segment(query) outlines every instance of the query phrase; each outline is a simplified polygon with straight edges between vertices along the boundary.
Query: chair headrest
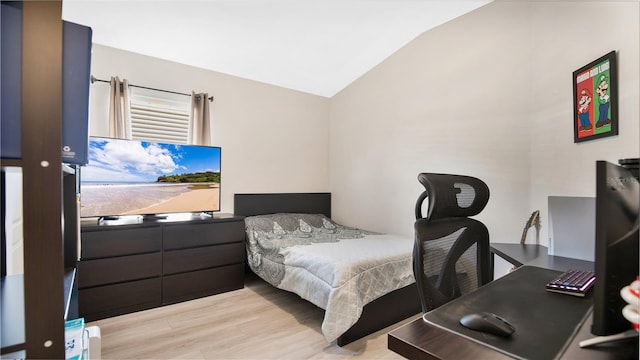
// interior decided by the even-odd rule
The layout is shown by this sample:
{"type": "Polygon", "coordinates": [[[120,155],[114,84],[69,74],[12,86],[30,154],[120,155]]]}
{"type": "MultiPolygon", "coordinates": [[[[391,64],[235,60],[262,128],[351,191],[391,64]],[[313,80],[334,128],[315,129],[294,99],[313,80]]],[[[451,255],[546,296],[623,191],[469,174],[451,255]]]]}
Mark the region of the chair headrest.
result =
{"type": "Polygon", "coordinates": [[[488,202],[489,196],[489,187],[481,180],[471,176],[429,173],[420,173],[417,180],[426,188],[425,192],[420,196],[416,205],[416,218],[422,218],[421,205],[425,198],[429,197],[429,203],[428,212],[426,218],[432,220],[450,217],[467,217],[476,215],[482,211],[488,202]]]}

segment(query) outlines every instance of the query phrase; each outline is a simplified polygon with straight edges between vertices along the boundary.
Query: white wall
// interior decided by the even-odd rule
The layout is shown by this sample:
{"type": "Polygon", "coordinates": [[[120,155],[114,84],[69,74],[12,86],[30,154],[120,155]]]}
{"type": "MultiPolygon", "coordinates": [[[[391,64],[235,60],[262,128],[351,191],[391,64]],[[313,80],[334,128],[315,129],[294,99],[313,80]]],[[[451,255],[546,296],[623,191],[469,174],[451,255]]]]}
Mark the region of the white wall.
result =
{"type": "Polygon", "coordinates": [[[22,194],[22,169],[18,167],[4,167],[6,192],[3,200],[5,204],[5,214],[0,214],[5,217],[6,254],[5,258],[7,275],[21,274],[24,273],[23,241],[22,194]]]}
{"type": "Polygon", "coordinates": [[[531,93],[530,122],[532,126],[529,132],[531,147],[530,161],[532,174],[530,192],[531,208],[541,209],[543,223],[541,239],[547,240],[549,230],[548,223],[547,197],[559,195],[574,196],[595,196],[595,160],[605,160],[616,163],[620,158],[640,157],[640,59],[639,55],[640,39],[640,6],[638,1],[621,1],[617,2],[586,2],[576,6],[576,2],[556,3],[541,2],[532,7],[531,21],[532,31],[531,43],[536,45],[532,54],[531,93]],[[617,51],[619,108],[619,135],[580,143],[573,143],[573,117],[572,94],[572,72],[613,50],[617,51]]]}
{"type": "Polygon", "coordinates": [[[488,207],[477,217],[487,224],[493,242],[518,242],[525,222],[533,210],[541,209],[543,222],[541,243],[547,246],[547,197],[551,195],[594,196],[594,161],[600,159],[615,161],[622,157],[639,157],[639,59],[638,2],[529,2],[497,1],[423,34],[331,99],[330,152],[331,189],[334,195],[334,216],[342,222],[379,231],[412,234],[414,201],[423,189],[416,179],[419,172],[440,172],[474,175],[486,181],[492,192],[488,207]],[[572,71],[611,51],[618,50],[620,135],[579,144],[573,144],[572,71]]]}
{"type": "Polygon", "coordinates": [[[531,50],[529,46],[522,46],[522,39],[528,36],[527,7],[506,4],[500,7],[484,7],[423,34],[341,92],[332,99],[330,148],[331,186],[335,201],[334,216],[340,221],[373,230],[411,235],[413,230],[415,200],[424,189],[417,181],[417,175],[422,172],[453,173],[471,175],[484,180],[491,189],[491,197],[486,209],[477,217],[488,226],[493,241],[507,242],[518,238],[530,210],[528,203],[529,170],[528,135],[522,129],[524,122],[522,109],[528,106],[528,88],[517,92],[528,83],[528,60],[531,50]]]}
{"type": "MultiPolygon", "coordinates": [[[[211,106],[213,129],[213,144],[222,147],[221,212],[233,212],[233,194],[247,192],[312,192],[329,191],[328,134],[329,99],[262,83],[103,46],[93,45],[91,73],[98,78],[108,80],[112,75],[127,79],[132,84],[185,93],[206,92],[216,97],[211,106]]],[[[91,87],[91,99],[90,134],[98,136],[108,136],[107,117],[107,98],[108,84],[96,82],[91,87]]]]}

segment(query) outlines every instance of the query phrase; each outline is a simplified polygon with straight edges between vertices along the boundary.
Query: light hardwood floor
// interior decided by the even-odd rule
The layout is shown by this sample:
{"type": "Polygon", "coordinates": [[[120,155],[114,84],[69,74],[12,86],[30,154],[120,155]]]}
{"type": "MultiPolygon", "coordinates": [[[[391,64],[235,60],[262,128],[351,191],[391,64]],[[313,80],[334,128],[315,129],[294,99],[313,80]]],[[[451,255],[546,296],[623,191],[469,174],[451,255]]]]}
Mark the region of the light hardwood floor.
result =
{"type": "Polygon", "coordinates": [[[399,355],[387,349],[387,332],[414,318],[407,320],[342,347],[326,341],[320,330],[323,314],[322,310],[294,294],[274,288],[254,275],[249,275],[245,282],[245,288],[235,291],[88,323],[87,326],[97,325],[101,328],[102,342],[102,358],[107,359],[342,359],[354,357],[365,359],[403,359],[399,355]]]}

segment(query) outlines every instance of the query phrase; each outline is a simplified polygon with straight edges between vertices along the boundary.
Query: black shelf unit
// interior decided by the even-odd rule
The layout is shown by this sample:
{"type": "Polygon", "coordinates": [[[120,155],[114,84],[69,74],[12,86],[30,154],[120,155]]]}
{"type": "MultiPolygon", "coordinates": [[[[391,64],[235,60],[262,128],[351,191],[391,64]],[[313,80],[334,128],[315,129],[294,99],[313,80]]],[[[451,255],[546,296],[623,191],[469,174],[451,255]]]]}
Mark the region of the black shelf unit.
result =
{"type": "Polygon", "coordinates": [[[77,291],[75,287],[75,265],[77,258],[77,241],[78,224],[76,203],[75,168],[61,164],[62,98],[62,1],[22,2],[22,15],[21,100],[21,131],[21,159],[1,159],[2,172],[7,167],[19,167],[22,171],[22,201],[24,274],[7,276],[3,271],[1,297],[2,341],[1,358],[34,358],[59,359],[65,357],[64,324],[66,316],[73,317],[77,312],[77,306],[73,304],[77,291]]]}
{"type": "MultiPolygon", "coordinates": [[[[2,358],[25,358],[24,352],[26,348],[25,329],[24,277],[22,274],[16,275],[3,276],[1,280],[2,295],[1,296],[2,316],[1,320],[2,342],[2,358]]],[[[65,319],[77,317],[77,291],[76,268],[67,268],[64,272],[64,279],[65,319]]]]}
{"type": "MultiPolygon", "coordinates": [[[[76,173],[73,167],[62,164],[62,215],[64,219],[64,225],[62,229],[55,229],[62,234],[62,247],[64,256],[63,263],[63,289],[62,294],[63,304],[62,308],[64,320],[78,318],[78,291],[76,273],[78,234],[78,227],[79,221],[76,204],[76,173]]],[[[1,333],[1,358],[25,357],[26,343],[26,319],[25,291],[27,286],[35,286],[35,284],[25,283],[25,274],[10,275],[2,274],[1,283],[0,302],[2,315],[0,319],[1,333]]],[[[18,162],[10,161],[11,167],[20,167],[18,162]]],[[[2,159],[2,172],[9,166],[2,159]]],[[[25,272],[28,265],[25,258],[25,272]]],[[[11,191],[11,189],[4,189],[4,191],[11,191]]],[[[29,240],[25,238],[25,242],[29,240]]]]}

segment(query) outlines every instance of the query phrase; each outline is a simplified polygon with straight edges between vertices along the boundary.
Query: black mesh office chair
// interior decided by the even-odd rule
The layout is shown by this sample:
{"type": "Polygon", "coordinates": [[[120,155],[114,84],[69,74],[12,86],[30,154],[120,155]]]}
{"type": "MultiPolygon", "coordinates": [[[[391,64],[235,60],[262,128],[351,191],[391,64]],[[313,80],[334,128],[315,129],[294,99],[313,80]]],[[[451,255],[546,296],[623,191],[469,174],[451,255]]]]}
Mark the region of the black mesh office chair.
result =
{"type": "Polygon", "coordinates": [[[423,312],[434,309],[463,294],[474,290],[492,280],[489,238],[488,231],[484,224],[468,217],[476,215],[483,210],[489,199],[489,189],[483,181],[470,176],[424,173],[418,175],[419,182],[427,189],[419,196],[416,205],[415,240],[413,261],[414,273],[420,294],[423,312]],[[428,209],[426,217],[422,217],[422,203],[428,198],[428,209]]]}

